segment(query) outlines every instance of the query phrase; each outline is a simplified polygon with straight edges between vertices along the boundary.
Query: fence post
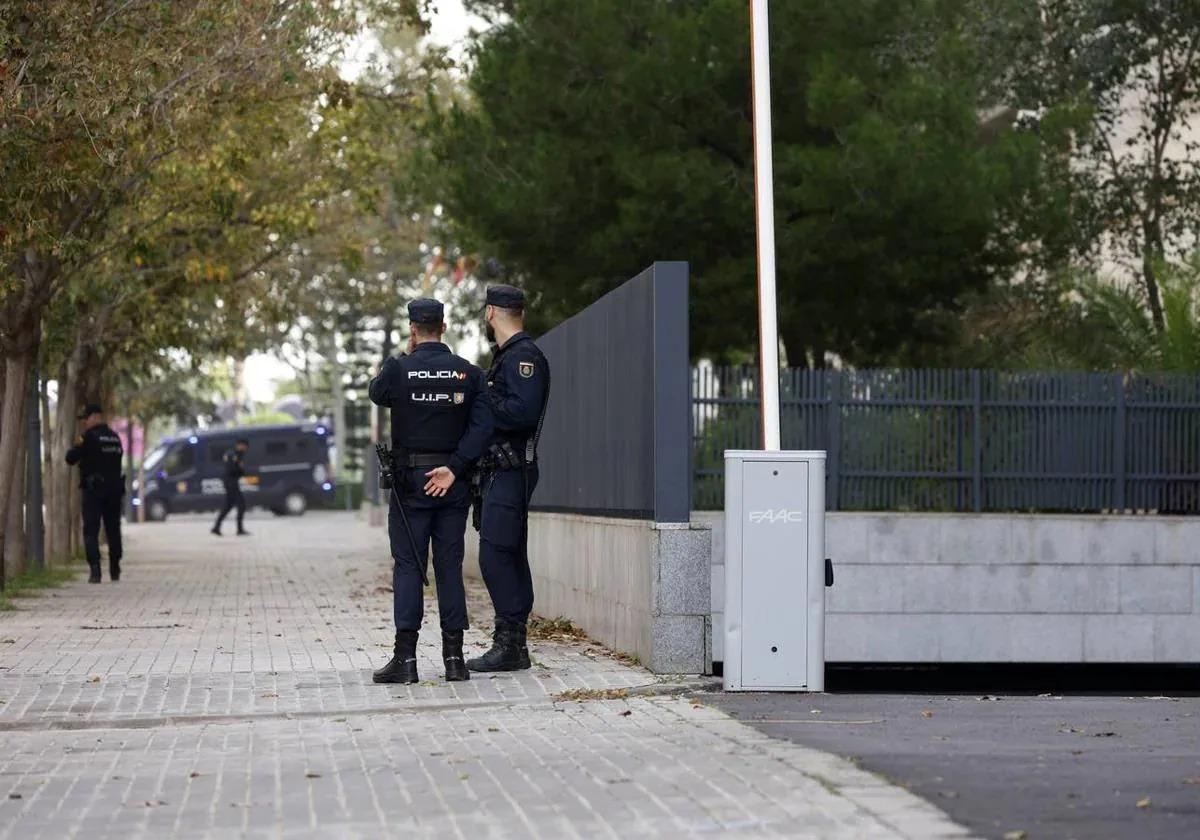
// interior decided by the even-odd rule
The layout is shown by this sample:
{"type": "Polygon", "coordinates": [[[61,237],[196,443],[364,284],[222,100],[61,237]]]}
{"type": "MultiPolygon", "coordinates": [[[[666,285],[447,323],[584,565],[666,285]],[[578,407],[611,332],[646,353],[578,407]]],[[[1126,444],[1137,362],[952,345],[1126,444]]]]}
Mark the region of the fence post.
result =
{"type": "Polygon", "coordinates": [[[828,470],[827,481],[826,506],[828,510],[839,510],[840,498],[840,464],[841,388],[841,372],[836,370],[820,372],[828,378],[830,396],[829,403],[827,454],[827,466],[828,470]]]}
{"type": "Polygon", "coordinates": [[[973,447],[972,480],[973,510],[981,513],[983,495],[982,454],[982,399],[981,372],[974,369],[971,373],[973,406],[973,431],[972,435],[973,447]]]}
{"type": "Polygon", "coordinates": [[[1113,445],[1113,466],[1115,487],[1114,500],[1115,509],[1119,512],[1124,512],[1126,508],[1126,466],[1125,462],[1126,442],[1126,397],[1124,375],[1116,372],[1113,376],[1116,394],[1113,445]]]}
{"type": "Polygon", "coordinates": [[[654,518],[656,522],[689,522],[691,509],[692,463],[691,421],[688,304],[688,264],[684,262],[655,262],[651,267],[651,292],[653,303],[653,406],[654,518]]]}

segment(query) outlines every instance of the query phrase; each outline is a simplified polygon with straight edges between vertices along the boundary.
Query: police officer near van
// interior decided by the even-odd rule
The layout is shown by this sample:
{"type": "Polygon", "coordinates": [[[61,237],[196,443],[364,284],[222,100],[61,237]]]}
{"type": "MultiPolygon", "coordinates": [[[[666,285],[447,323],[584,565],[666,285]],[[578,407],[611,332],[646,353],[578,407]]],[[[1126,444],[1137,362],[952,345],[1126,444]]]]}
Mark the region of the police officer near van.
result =
{"type": "Polygon", "coordinates": [[[470,670],[482,672],[519,670],[531,667],[527,645],[527,622],[535,599],[527,552],[527,506],[538,481],[536,449],[549,394],[550,372],[546,358],[524,329],[525,294],[519,289],[506,285],[494,285],[487,288],[485,313],[487,338],[496,347],[486,380],[494,427],[488,450],[480,463],[480,569],[495,609],[495,630],[491,649],[466,664],[470,670]]]}
{"type": "Polygon", "coordinates": [[[89,583],[101,583],[99,532],[103,524],[109,551],[110,580],[114,582],[120,580],[120,563],[123,554],[121,530],[122,501],[125,491],[125,477],[122,472],[123,447],[119,436],[106,424],[101,406],[88,403],[78,417],[84,429],[65,454],[67,465],[79,465],[85,554],[90,568],[89,583]]]}
{"type": "Polygon", "coordinates": [[[236,508],[237,536],[248,536],[249,532],[244,527],[244,517],[246,509],[246,502],[240,486],[240,479],[246,475],[244,459],[249,447],[249,441],[243,438],[237,440],[234,446],[223,454],[223,487],[226,499],[211,531],[215,536],[222,536],[221,527],[226,516],[236,508]]]}
{"type": "Polygon", "coordinates": [[[369,387],[371,402],[391,409],[392,487],[389,496],[389,536],[393,565],[395,644],[392,660],[372,675],[376,683],[417,683],[416,648],[423,615],[423,580],[431,543],[442,634],[442,649],[447,681],[469,680],[462,648],[468,618],[462,572],[466,523],[470,504],[469,473],[491,439],[491,421],[483,370],[451,352],[442,340],[445,330],[443,304],[433,299],[416,299],[407,306],[412,332],[409,355],[387,359],[369,387]]]}

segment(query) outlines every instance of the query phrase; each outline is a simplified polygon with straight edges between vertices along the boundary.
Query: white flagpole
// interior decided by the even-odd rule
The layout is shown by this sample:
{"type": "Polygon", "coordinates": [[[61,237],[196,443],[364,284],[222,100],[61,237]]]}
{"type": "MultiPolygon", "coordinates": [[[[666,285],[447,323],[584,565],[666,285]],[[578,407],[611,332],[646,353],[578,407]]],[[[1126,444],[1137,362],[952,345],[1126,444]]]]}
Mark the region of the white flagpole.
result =
{"type": "Polygon", "coordinates": [[[776,290],[775,239],[771,119],[771,96],[768,23],[768,0],[750,0],[753,101],[753,122],[755,177],[760,354],[762,447],[765,451],[781,449],[780,430],[779,365],[776,290]]]}

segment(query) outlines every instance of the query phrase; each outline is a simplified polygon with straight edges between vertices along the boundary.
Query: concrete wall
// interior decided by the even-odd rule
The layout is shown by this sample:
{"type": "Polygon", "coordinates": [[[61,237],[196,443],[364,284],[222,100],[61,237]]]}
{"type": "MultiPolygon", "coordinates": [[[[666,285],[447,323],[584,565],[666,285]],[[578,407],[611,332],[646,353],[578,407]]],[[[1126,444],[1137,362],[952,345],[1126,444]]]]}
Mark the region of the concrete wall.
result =
{"type": "MultiPolygon", "coordinates": [[[[828,661],[979,662],[1200,662],[1200,519],[1166,517],[872,513],[830,513],[826,523],[826,554],[834,560],[836,584],[827,591],[826,657],[828,661]]],[[[724,549],[723,514],[703,512],[694,518],[712,527],[713,659],[723,659],[724,549]]]]}
{"type": "MultiPolygon", "coordinates": [[[[655,673],[708,673],[711,669],[710,591],[709,584],[711,538],[706,524],[664,523],[573,514],[535,512],[530,515],[529,553],[535,591],[535,612],[541,616],[569,618],[596,639],[617,650],[635,655],[655,673]]],[[[477,536],[469,533],[465,572],[479,577],[477,536]]]]}

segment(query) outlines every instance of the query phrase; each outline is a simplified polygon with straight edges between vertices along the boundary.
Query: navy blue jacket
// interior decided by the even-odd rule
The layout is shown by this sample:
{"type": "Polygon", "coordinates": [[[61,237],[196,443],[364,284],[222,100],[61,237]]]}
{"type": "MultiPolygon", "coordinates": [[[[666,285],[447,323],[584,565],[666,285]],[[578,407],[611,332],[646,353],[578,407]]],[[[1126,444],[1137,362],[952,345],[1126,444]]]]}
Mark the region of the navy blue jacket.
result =
{"type": "Polygon", "coordinates": [[[70,447],[64,456],[68,465],[80,464],[81,485],[83,489],[99,492],[114,493],[118,490],[123,490],[122,471],[123,446],[120,437],[106,424],[100,424],[85,431],[80,444],[70,447]]]}
{"type": "Polygon", "coordinates": [[[488,393],[494,420],[493,441],[509,441],[519,448],[536,432],[546,398],[549,379],[549,366],[547,360],[531,337],[526,332],[519,332],[506,341],[496,352],[487,375],[488,393]]]}
{"type": "Polygon", "coordinates": [[[391,434],[393,448],[411,453],[448,453],[447,466],[460,478],[484,452],[492,432],[492,416],[484,396],[485,382],[482,369],[451,353],[445,343],[426,342],[417,346],[412,354],[387,359],[378,375],[370,382],[369,395],[374,404],[391,408],[391,434]]]}

